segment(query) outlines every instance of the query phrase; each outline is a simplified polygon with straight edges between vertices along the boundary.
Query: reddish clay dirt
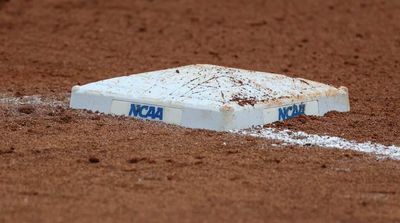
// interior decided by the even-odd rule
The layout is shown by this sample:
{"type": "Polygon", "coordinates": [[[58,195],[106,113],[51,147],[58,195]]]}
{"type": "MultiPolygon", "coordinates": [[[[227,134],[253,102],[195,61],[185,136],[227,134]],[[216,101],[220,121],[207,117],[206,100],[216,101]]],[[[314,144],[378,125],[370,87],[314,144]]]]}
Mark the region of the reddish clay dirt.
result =
{"type": "MultiPolygon", "coordinates": [[[[372,156],[353,152],[313,148],[286,147],[277,149],[271,146],[271,141],[222,133],[187,129],[157,123],[110,117],[57,107],[0,104],[0,222],[48,222],[191,221],[196,222],[211,221],[261,222],[265,221],[334,222],[400,222],[400,165],[398,161],[378,160],[372,156]]],[[[354,140],[400,145],[400,36],[400,1],[247,1],[241,0],[219,1],[156,1],[85,1],[81,0],[57,1],[0,0],[0,96],[11,95],[18,97],[35,94],[65,100],[72,86],[115,76],[195,63],[206,63],[287,74],[339,86],[343,85],[349,87],[352,112],[346,113],[331,113],[322,118],[303,117],[274,125],[313,133],[335,135],[354,140]]]]}

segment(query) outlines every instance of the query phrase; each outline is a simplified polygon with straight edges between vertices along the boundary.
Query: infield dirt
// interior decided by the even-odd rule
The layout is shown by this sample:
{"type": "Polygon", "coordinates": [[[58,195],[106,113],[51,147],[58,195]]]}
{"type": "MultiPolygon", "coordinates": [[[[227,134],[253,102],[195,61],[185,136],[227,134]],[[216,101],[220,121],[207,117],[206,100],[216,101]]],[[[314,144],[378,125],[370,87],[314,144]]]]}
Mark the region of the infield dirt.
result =
{"type": "Polygon", "coordinates": [[[381,160],[366,154],[312,147],[272,146],[275,142],[225,133],[186,129],[154,122],[147,122],[68,110],[66,106],[71,86],[117,76],[196,63],[205,63],[285,74],[349,88],[351,113],[330,113],[324,117],[304,117],[273,125],[279,128],[287,128],[311,133],[332,135],[354,140],[400,145],[400,1],[211,1],[119,1],[42,1],[2,0],[0,6],[0,98],[36,95],[48,100],[62,101],[58,104],[20,105],[10,102],[0,104],[0,222],[53,222],[178,221],[199,222],[210,221],[261,222],[265,221],[332,222],[400,222],[400,162],[391,160],[381,160]]]}

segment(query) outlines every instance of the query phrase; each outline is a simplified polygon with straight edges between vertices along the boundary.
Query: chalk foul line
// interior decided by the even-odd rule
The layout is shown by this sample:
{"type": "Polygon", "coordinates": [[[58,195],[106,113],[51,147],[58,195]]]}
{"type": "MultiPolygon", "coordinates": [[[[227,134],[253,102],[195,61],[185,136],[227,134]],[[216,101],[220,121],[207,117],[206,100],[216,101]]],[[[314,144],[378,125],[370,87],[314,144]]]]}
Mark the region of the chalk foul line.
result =
{"type": "Polygon", "coordinates": [[[359,152],[368,153],[376,155],[380,158],[388,158],[396,160],[400,160],[400,147],[394,145],[388,146],[376,143],[368,142],[364,142],[360,143],[353,140],[348,140],[338,137],[322,135],[313,134],[309,134],[301,131],[281,130],[276,129],[272,128],[268,128],[256,127],[256,128],[244,130],[235,130],[230,132],[234,133],[273,140],[277,140],[283,142],[282,146],[283,145],[311,146],[345,150],[351,150],[359,152]]]}
{"type": "Polygon", "coordinates": [[[1,104],[10,105],[28,105],[39,106],[43,106],[58,107],[56,106],[66,107],[67,103],[63,101],[59,101],[51,98],[45,98],[39,95],[24,96],[18,97],[9,96],[0,94],[0,106],[1,104]]]}

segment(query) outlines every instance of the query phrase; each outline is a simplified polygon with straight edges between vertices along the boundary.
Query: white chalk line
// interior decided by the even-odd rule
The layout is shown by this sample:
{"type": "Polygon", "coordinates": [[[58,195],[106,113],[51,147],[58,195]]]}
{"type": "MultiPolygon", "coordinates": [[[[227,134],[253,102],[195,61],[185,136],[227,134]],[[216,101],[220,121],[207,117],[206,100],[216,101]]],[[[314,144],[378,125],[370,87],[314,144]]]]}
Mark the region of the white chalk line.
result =
{"type": "Polygon", "coordinates": [[[383,145],[378,143],[366,142],[357,142],[353,140],[348,140],[339,137],[313,134],[309,134],[301,131],[281,130],[276,129],[272,128],[268,128],[256,127],[256,128],[244,130],[236,130],[231,132],[240,134],[245,135],[273,140],[277,140],[283,142],[283,146],[287,145],[308,146],[316,146],[326,148],[346,150],[351,150],[359,152],[367,153],[376,155],[379,158],[388,158],[396,160],[400,160],[400,147],[394,145],[388,146],[383,145]]]}
{"type": "Polygon", "coordinates": [[[1,104],[8,105],[27,105],[38,106],[42,106],[59,107],[57,106],[65,107],[67,106],[67,102],[65,102],[49,98],[46,98],[39,95],[25,96],[18,97],[3,95],[0,94],[0,106],[1,104]]]}
{"type": "MultiPolygon", "coordinates": [[[[282,146],[290,145],[305,146],[317,146],[319,147],[354,151],[368,153],[376,155],[380,158],[388,158],[398,160],[400,160],[400,147],[394,145],[388,146],[376,143],[368,142],[357,142],[353,140],[347,140],[339,137],[313,134],[309,134],[301,131],[281,130],[270,128],[256,127],[252,129],[230,131],[229,132],[272,140],[277,140],[282,142],[282,146]]],[[[60,101],[49,98],[45,98],[39,95],[16,97],[11,97],[0,94],[0,104],[13,105],[21,105],[25,104],[34,105],[56,107],[58,106],[67,107],[68,102],[60,101]]]]}

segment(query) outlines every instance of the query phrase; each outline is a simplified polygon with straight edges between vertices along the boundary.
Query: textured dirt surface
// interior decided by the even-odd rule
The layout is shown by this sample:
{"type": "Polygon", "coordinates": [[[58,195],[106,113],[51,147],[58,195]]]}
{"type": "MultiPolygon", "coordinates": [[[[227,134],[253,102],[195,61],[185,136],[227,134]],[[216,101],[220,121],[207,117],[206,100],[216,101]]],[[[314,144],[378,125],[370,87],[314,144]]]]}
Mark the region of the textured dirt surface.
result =
{"type": "MultiPolygon", "coordinates": [[[[3,101],[0,106],[0,222],[55,222],[176,221],[234,221],[367,222],[400,222],[400,165],[398,161],[380,160],[368,155],[320,148],[274,147],[270,141],[228,134],[186,129],[155,123],[68,110],[63,107],[42,105],[28,106],[3,101]]],[[[0,97],[35,95],[65,101],[72,86],[115,76],[195,63],[207,63],[286,74],[349,88],[352,112],[348,113],[331,113],[322,118],[301,117],[275,126],[305,131],[309,133],[336,135],[350,139],[400,145],[400,60],[400,1],[251,1],[157,1],[58,1],[44,0],[40,1],[2,0],[0,4],[0,97]]]]}

